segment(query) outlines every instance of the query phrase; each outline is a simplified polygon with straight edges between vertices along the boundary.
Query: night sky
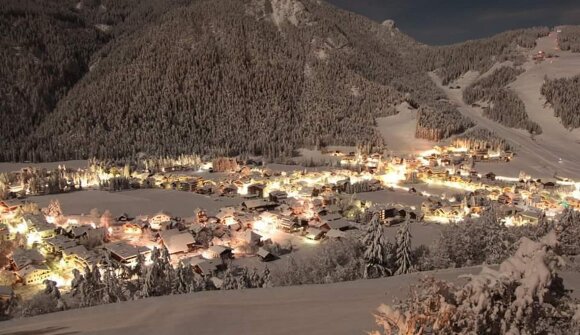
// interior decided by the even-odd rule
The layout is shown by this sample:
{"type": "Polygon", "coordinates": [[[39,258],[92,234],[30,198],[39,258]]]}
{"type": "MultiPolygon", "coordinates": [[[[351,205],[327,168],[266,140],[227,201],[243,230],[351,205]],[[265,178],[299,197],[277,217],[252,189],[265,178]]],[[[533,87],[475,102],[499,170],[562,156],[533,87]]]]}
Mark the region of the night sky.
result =
{"type": "Polygon", "coordinates": [[[363,15],[380,22],[386,19],[393,19],[399,29],[421,42],[429,44],[449,44],[466,40],[490,36],[503,31],[512,29],[536,26],[553,26],[563,24],[580,24],[580,0],[429,0],[327,0],[337,6],[363,15]]]}

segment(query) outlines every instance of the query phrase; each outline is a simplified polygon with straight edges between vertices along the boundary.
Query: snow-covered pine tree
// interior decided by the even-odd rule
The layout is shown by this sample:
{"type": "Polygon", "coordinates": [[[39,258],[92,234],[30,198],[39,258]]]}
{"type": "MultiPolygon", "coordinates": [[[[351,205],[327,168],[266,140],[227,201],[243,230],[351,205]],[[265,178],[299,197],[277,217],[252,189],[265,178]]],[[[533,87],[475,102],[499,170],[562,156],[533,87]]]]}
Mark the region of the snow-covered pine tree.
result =
{"type": "Polygon", "coordinates": [[[185,265],[180,261],[176,271],[174,280],[174,284],[172,290],[172,294],[181,294],[194,292],[195,283],[194,282],[194,273],[190,265],[185,265]]]}
{"type": "Polygon", "coordinates": [[[396,263],[397,269],[395,274],[405,274],[414,271],[411,256],[412,251],[411,244],[410,223],[408,219],[402,223],[397,233],[396,248],[396,263]]]}
{"type": "Polygon", "coordinates": [[[124,293],[123,284],[116,274],[116,268],[114,264],[111,260],[108,252],[105,256],[103,279],[103,303],[113,303],[127,300],[124,293]]]}
{"type": "Polygon", "coordinates": [[[56,219],[63,215],[61,205],[58,199],[52,199],[46,209],[46,214],[56,219]]]}
{"type": "Polygon", "coordinates": [[[62,297],[60,291],[57,286],[57,283],[54,281],[48,279],[44,281],[45,287],[44,293],[50,297],[54,301],[55,301],[57,311],[58,310],[62,310],[66,309],[66,305],[62,299],[62,297]]]}
{"type": "Polygon", "coordinates": [[[156,296],[156,285],[159,280],[159,267],[158,263],[159,255],[159,251],[155,246],[151,252],[150,259],[151,265],[145,268],[144,269],[144,274],[143,278],[140,292],[140,296],[145,297],[156,296]]]}
{"type": "MultiPolygon", "coordinates": [[[[578,304],[574,301],[558,276],[557,271],[565,262],[557,253],[557,234],[550,233],[536,242],[524,237],[518,244],[518,249],[515,254],[501,264],[497,270],[484,267],[478,275],[460,276],[469,278],[469,283],[459,286],[432,277],[423,279],[406,300],[395,306],[382,305],[375,316],[377,322],[384,330],[384,334],[418,334],[417,329],[428,330],[437,334],[554,334],[563,335],[580,333],[580,324],[578,304]]],[[[382,334],[374,331],[373,335],[382,334]]]]}
{"type": "Polygon", "coordinates": [[[171,265],[168,249],[164,248],[162,249],[154,248],[151,253],[151,260],[152,264],[146,269],[141,292],[142,297],[159,296],[171,294],[175,275],[175,271],[171,265]]]}
{"type": "Polygon", "coordinates": [[[236,279],[233,274],[231,269],[228,267],[224,273],[222,286],[221,287],[222,290],[229,290],[236,289],[238,288],[237,284],[238,284],[236,279]]]}
{"type": "Polygon", "coordinates": [[[559,247],[563,255],[576,255],[580,254],[580,213],[570,208],[566,208],[562,213],[556,223],[555,227],[559,242],[560,242],[559,247]]]}
{"type": "Polygon", "coordinates": [[[262,274],[262,285],[259,287],[264,287],[268,288],[273,286],[272,280],[271,273],[268,267],[265,267],[265,268],[262,274]]]}
{"type": "Polygon", "coordinates": [[[250,273],[249,278],[250,288],[258,288],[262,287],[264,282],[262,277],[259,274],[256,268],[253,268],[252,272],[250,273]]]}
{"type": "Polygon", "coordinates": [[[496,206],[491,205],[490,208],[483,213],[480,219],[480,223],[485,232],[482,243],[483,242],[484,249],[480,251],[485,255],[486,262],[489,264],[496,264],[500,263],[509,257],[514,250],[513,249],[515,245],[512,243],[508,243],[508,232],[503,222],[500,222],[496,206]]]}
{"type": "Polygon", "coordinates": [[[72,296],[76,296],[81,293],[80,292],[81,285],[84,281],[85,279],[78,269],[74,268],[72,272],[73,274],[73,278],[71,282],[71,292],[72,296]]]}
{"type": "Polygon", "coordinates": [[[194,274],[194,291],[198,292],[199,291],[203,291],[208,290],[208,279],[204,276],[198,274],[194,274]]]}
{"type": "Polygon", "coordinates": [[[104,299],[103,298],[104,293],[103,290],[103,285],[100,271],[96,265],[91,268],[85,268],[84,280],[80,282],[79,287],[81,301],[80,303],[82,307],[92,306],[103,303],[104,299]]]}
{"type": "Polygon", "coordinates": [[[236,278],[237,285],[237,289],[243,289],[252,288],[252,285],[250,275],[247,268],[245,266],[240,272],[240,273],[236,278]]]}
{"type": "Polygon", "coordinates": [[[389,274],[389,270],[385,266],[386,262],[385,255],[385,243],[382,226],[380,222],[378,214],[375,214],[372,218],[368,225],[366,233],[363,239],[363,245],[365,246],[364,259],[365,264],[363,272],[363,278],[375,278],[385,276],[389,274]]]}

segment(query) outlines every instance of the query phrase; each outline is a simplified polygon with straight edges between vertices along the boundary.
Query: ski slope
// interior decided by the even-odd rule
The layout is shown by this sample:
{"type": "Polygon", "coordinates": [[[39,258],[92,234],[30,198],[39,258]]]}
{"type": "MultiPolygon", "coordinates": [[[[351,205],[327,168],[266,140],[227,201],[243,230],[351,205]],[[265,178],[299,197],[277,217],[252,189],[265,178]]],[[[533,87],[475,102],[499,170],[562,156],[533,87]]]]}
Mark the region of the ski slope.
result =
{"type": "Polygon", "coordinates": [[[511,164],[502,166],[511,170],[511,174],[517,174],[516,170],[523,170],[533,175],[541,178],[552,177],[556,174],[560,176],[576,179],[580,178],[580,155],[577,154],[580,149],[580,130],[569,131],[563,127],[558,118],[554,117],[552,108],[544,107],[545,99],[539,94],[545,76],[552,79],[580,74],[580,55],[554,49],[556,45],[556,36],[554,32],[548,36],[538,39],[536,48],[528,52],[528,56],[540,50],[551,53],[559,57],[547,60],[537,64],[532,61],[526,62],[523,67],[526,71],[519,76],[516,81],[509,85],[524,102],[528,116],[542,127],[543,133],[533,138],[524,130],[506,127],[483,116],[481,108],[465,104],[462,98],[463,89],[477,79],[490,73],[495,67],[480,76],[476,73],[470,71],[453,84],[462,86],[460,90],[454,89],[441,85],[440,79],[433,73],[429,74],[437,85],[444,91],[451,102],[456,105],[461,113],[470,118],[477,124],[488,129],[492,130],[515,145],[517,157],[511,164]]]}

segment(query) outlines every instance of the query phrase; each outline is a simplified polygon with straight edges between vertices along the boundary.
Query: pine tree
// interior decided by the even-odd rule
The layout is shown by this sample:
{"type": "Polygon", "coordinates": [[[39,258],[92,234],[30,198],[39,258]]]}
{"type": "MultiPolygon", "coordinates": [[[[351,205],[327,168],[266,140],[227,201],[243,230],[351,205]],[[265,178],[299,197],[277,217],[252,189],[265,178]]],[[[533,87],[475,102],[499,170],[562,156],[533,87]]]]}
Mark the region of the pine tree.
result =
{"type": "Polygon", "coordinates": [[[172,293],[175,294],[179,294],[190,293],[195,291],[195,284],[194,273],[190,265],[184,265],[180,261],[176,271],[172,293]]]}
{"type": "Polygon", "coordinates": [[[46,214],[56,219],[63,215],[62,209],[59,200],[55,199],[51,200],[46,210],[46,214]]]}
{"type": "Polygon", "coordinates": [[[151,253],[151,261],[152,263],[146,270],[143,283],[141,290],[141,294],[143,297],[158,296],[171,294],[175,276],[175,271],[170,263],[169,251],[165,247],[161,250],[154,248],[151,253]]]}
{"type": "Polygon", "coordinates": [[[265,267],[265,268],[262,274],[262,284],[260,287],[268,288],[273,286],[271,275],[271,273],[268,267],[265,267]]]}
{"type": "Polygon", "coordinates": [[[247,268],[244,267],[238,276],[236,277],[237,289],[242,289],[251,288],[252,286],[251,282],[250,281],[250,276],[248,272],[247,268]]]}
{"type": "Polygon", "coordinates": [[[57,311],[58,310],[62,310],[66,309],[66,306],[63,300],[59,289],[58,290],[57,284],[55,281],[49,280],[48,279],[44,281],[45,287],[44,293],[50,297],[53,301],[55,301],[57,311]]]}
{"type": "Polygon", "coordinates": [[[125,295],[123,291],[123,285],[121,281],[118,277],[116,273],[116,268],[112,262],[109,254],[105,254],[105,260],[103,278],[103,303],[113,303],[126,300],[125,295]]]}
{"type": "Polygon", "coordinates": [[[386,262],[385,255],[385,242],[383,233],[383,229],[380,222],[378,214],[375,214],[369,223],[367,229],[366,234],[363,239],[363,245],[365,246],[364,259],[365,265],[363,275],[364,278],[375,278],[384,276],[389,274],[389,270],[385,267],[386,262]]]}
{"type": "Polygon", "coordinates": [[[72,272],[73,274],[73,278],[71,282],[71,292],[72,296],[76,296],[81,293],[80,292],[82,284],[85,280],[85,277],[81,274],[79,270],[75,268],[72,272]]]}
{"type": "Polygon", "coordinates": [[[412,253],[411,244],[411,238],[409,223],[408,218],[400,227],[397,233],[397,240],[396,247],[397,245],[396,262],[397,269],[395,274],[404,274],[409,273],[414,271],[414,269],[411,258],[411,251],[412,253]]]}
{"type": "Polygon", "coordinates": [[[198,292],[199,291],[203,291],[208,290],[208,278],[207,278],[204,276],[198,274],[194,274],[194,291],[198,292]]]}
{"type": "Polygon", "coordinates": [[[223,290],[229,290],[236,289],[238,288],[236,279],[233,274],[231,269],[229,267],[224,273],[223,282],[221,288],[223,290]]]}
{"type": "Polygon", "coordinates": [[[85,307],[92,306],[103,303],[104,301],[104,297],[103,284],[100,271],[97,265],[93,265],[92,269],[86,268],[84,278],[86,278],[79,283],[79,288],[81,299],[81,306],[85,307]]]}
{"type": "Polygon", "coordinates": [[[567,208],[562,213],[556,223],[556,230],[559,242],[560,242],[559,247],[563,255],[576,255],[580,254],[580,242],[579,238],[580,234],[580,214],[573,209],[567,208]]]}
{"type": "Polygon", "coordinates": [[[256,268],[253,268],[253,269],[249,277],[250,287],[253,288],[258,288],[262,287],[264,283],[263,279],[258,273],[256,268]]]}

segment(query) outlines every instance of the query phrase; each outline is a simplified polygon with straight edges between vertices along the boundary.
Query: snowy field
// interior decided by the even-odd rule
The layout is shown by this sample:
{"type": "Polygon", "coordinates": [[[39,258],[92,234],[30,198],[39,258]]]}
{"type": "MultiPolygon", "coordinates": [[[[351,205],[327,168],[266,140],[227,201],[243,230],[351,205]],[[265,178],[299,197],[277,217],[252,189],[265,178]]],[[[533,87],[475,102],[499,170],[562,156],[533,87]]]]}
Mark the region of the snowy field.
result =
{"type": "Polygon", "coordinates": [[[404,155],[415,154],[432,148],[434,143],[424,139],[419,139],[415,138],[416,122],[416,111],[410,108],[406,102],[396,107],[399,113],[393,116],[384,117],[376,119],[379,132],[383,137],[388,148],[395,154],[404,155]]]}
{"type": "MultiPolygon", "coordinates": [[[[382,303],[392,303],[394,298],[405,298],[410,286],[427,273],[420,273],[373,280],[365,280],[323,285],[311,285],[265,289],[255,289],[236,291],[212,291],[183,295],[161,297],[74,310],[0,323],[0,335],[64,334],[108,334],[112,335],[181,334],[230,334],[267,335],[324,334],[343,335],[364,334],[368,331],[376,329],[372,313],[382,303]]],[[[432,273],[438,278],[458,282],[459,275],[479,272],[479,267],[438,271],[432,273]]],[[[580,273],[562,273],[566,287],[574,290],[576,297],[580,284],[580,273]]]]}
{"type": "Polygon", "coordinates": [[[53,199],[58,199],[65,214],[76,214],[89,213],[93,207],[103,211],[107,209],[115,216],[125,212],[131,215],[149,215],[164,210],[175,216],[186,217],[193,216],[195,208],[201,208],[211,213],[216,213],[222,207],[241,204],[241,198],[211,197],[190,192],[156,189],[140,189],[117,192],[113,192],[94,190],[89,190],[60,194],[30,197],[30,200],[38,203],[40,207],[45,207],[53,199]]]}
{"type": "MultiPolygon", "coordinates": [[[[410,224],[410,231],[412,238],[412,247],[414,248],[423,245],[427,247],[431,246],[435,242],[439,239],[443,225],[436,223],[414,222],[410,224]]],[[[399,225],[394,225],[396,226],[384,227],[385,235],[390,241],[395,244],[397,233],[400,227],[399,225]]]]}
{"type": "Polygon", "coordinates": [[[365,192],[356,194],[356,198],[366,201],[370,201],[374,203],[383,204],[400,204],[408,206],[414,206],[420,208],[421,205],[425,198],[417,194],[401,190],[392,191],[388,190],[379,190],[381,191],[369,192],[365,192]]]}

